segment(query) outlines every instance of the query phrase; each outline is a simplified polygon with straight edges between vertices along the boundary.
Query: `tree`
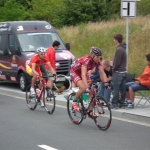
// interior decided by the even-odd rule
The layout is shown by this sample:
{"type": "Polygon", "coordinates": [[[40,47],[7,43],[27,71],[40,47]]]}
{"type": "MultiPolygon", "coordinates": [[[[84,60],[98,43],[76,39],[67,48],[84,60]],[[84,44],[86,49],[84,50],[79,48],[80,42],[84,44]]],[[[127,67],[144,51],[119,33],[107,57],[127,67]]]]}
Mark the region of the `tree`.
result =
{"type": "Polygon", "coordinates": [[[137,14],[140,15],[145,15],[143,16],[150,14],[150,0],[142,0],[139,2],[137,2],[137,14]]]}
{"type": "Polygon", "coordinates": [[[109,18],[109,14],[108,7],[109,1],[107,0],[75,0],[64,0],[64,7],[65,5],[64,14],[64,23],[67,25],[75,25],[81,23],[85,23],[89,21],[96,22],[96,21],[107,20],[109,18]]]}
{"type": "Polygon", "coordinates": [[[8,0],[4,3],[4,7],[1,7],[0,16],[0,21],[8,21],[21,20],[19,19],[23,18],[25,10],[25,9],[22,5],[18,3],[14,0],[8,0]]]}
{"type": "Polygon", "coordinates": [[[52,24],[54,23],[55,24],[58,17],[57,14],[58,11],[62,9],[59,8],[62,6],[62,0],[48,0],[50,1],[46,0],[30,0],[32,1],[27,0],[28,5],[30,8],[29,10],[28,8],[28,13],[26,15],[25,19],[32,20],[45,20],[52,23],[52,24]]]}

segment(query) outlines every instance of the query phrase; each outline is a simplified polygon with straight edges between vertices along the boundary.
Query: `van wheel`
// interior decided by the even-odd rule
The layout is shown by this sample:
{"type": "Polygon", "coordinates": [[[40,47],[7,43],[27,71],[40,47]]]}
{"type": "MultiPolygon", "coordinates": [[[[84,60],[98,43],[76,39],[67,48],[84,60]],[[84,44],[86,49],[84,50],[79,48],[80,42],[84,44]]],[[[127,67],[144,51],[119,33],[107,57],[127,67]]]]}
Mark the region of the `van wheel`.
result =
{"type": "Polygon", "coordinates": [[[24,74],[25,73],[21,73],[19,77],[19,84],[20,88],[22,91],[26,91],[27,85],[27,80],[24,74]]]}

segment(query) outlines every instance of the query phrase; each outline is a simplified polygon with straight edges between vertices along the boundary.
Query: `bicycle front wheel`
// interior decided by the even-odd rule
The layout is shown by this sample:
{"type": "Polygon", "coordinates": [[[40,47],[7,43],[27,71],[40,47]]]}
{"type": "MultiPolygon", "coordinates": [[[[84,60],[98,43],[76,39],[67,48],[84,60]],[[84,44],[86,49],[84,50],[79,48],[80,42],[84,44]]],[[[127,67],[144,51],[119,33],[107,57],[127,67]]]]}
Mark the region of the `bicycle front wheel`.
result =
{"type": "Polygon", "coordinates": [[[67,109],[69,117],[73,123],[79,125],[83,120],[83,114],[82,111],[83,113],[82,109],[80,112],[75,111],[72,106],[73,100],[75,96],[75,93],[71,93],[68,98],[67,103],[67,109]]]}
{"type": "Polygon", "coordinates": [[[30,90],[31,85],[30,84],[27,88],[26,93],[26,99],[27,107],[28,105],[29,109],[34,110],[36,109],[38,102],[37,103],[38,98],[37,95],[33,96],[31,95],[30,90]]]}
{"type": "Polygon", "coordinates": [[[54,112],[55,108],[56,100],[55,102],[55,97],[54,93],[52,89],[48,89],[48,93],[46,89],[45,89],[43,93],[43,100],[45,103],[45,110],[50,114],[52,114],[54,112]]]}
{"type": "Polygon", "coordinates": [[[95,115],[96,113],[98,117],[95,117],[94,120],[95,123],[99,129],[104,131],[108,129],[109,128],[111,124],[112,116],[110,105],[103,97],[99,96],[96,98],[96,103],[94,107],[93,108],[93,112],[95,115]]]}

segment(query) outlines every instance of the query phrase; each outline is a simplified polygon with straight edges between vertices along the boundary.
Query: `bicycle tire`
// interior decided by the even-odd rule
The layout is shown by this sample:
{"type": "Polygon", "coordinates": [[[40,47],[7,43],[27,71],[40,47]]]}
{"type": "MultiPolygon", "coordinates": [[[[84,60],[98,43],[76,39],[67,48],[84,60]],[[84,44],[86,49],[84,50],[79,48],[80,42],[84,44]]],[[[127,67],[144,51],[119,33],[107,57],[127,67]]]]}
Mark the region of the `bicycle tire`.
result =
{"type": "Polygon", "coordinates": [[[56,103],[55,97],[54,93],[52,89],[49,89],[50,96],[48,98],[47,94],[47,90],[45,89],[43,93],[43,100],[45,103],[45,110],[46,110],[48,114],[52,114],[54,112],[56,103]]]}
{"type": "Polygon", "coordinates": [[[67,84],[67,86],[64,86],[67,88],[63,91],[69,91],[71,88],[71,83],[70,78],[62,74],[58,74],[60,75],[57,75],[57,78],[53,85],[56,90],[62,87],[63,86],[65,85],[63,84],[67,84]],[[59,78],[65,78],[65,81],[59,81],[59,78]]]}
{"type": "Polygon", "coordinates": [[[98,117],[94,117],[94,121],[96,125],[99,129],[104,131],[108,129],[110,127],[112,119],[112,115],[110,105],[102,96],[97,96],[96,99],[96,103],[94,107],[93,108],[93,114],[98,114],[98,117]]]}
{"type": "Polygon", "coordinates": [[[68,96],[67,105],[67,111],[70,119],[74,124],[79,125],[83,120],[83,113],[82,108],[80,112],[75,111],[72,106],[73,98],[74,100],[75,93],[74,92],[72,93],[68,96]]]}
{"type": "MultiPolygon", "coordinates": [[[[30,108],[28,109],[35,110],[38,104],[38,97],[36,94],[33,98],[30,94],[30,90],[31,84],[29,85],[28,86],[26,90],[26,100],[27,106],[30,108]]],[[[36,89],[35,88],[35,90],[36,90],[36,89]]]]}

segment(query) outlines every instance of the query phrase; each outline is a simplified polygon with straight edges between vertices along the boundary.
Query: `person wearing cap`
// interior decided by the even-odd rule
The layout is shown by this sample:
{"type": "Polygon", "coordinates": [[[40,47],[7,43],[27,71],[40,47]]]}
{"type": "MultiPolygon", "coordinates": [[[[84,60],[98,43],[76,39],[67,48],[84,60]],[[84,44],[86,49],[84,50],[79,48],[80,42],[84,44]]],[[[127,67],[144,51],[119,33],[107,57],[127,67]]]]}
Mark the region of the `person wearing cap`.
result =
{"type": "MultiPolygon", "coordinates": [[[[84,93],[89,86],[89,83],[91,83],[91,81],[90,77],[88,73],[88,71],[94,69],[97,65],[100,75],[101,79],[103,82],[107,82],[107,79],[102,66],[100,58],[102,57],[102,53],[100,49],[96,47],[91,47],[90,51],[90,55],[81,57],[75,60],[74,64],[71,66],[70,73],[71,80],[79,87],[79,89],[76,94],[73,102],[72,105],[75,111],[79,111],[79,107],[77,103],[77,99],[84,93]]],[[[90,118],[92,115],[92,103],[90,107],[89,105],[89,112],[88,114],[90,118]]]]}
{"type": "Polygon", "coordinates": [[[146,57],[147,65],[144,70],[143,72],[138,78],[134,79],[134,82],[130,82],[126,83],[126,92],[127,90],[126,94],[127,102],[128,104],[126,108],[129,109],[133,109],[134,107],[134,103],[135,93],[136,91],[145,90],[149,90],[150,88],[150,54],[147,54],[146,57]]]}

